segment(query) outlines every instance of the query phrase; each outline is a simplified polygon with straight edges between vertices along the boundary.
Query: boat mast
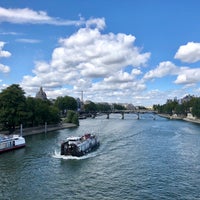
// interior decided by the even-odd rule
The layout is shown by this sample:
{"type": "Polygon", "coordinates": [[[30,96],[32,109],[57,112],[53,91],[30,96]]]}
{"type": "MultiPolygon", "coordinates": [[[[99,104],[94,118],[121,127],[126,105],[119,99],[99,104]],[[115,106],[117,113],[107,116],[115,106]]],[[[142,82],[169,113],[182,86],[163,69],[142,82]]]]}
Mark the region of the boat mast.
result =
{"type": "Polygon", "coordinates": [[[20,124],[20,136],[22,136],[23,128],[22,129],[22,124],[20,124]]]}

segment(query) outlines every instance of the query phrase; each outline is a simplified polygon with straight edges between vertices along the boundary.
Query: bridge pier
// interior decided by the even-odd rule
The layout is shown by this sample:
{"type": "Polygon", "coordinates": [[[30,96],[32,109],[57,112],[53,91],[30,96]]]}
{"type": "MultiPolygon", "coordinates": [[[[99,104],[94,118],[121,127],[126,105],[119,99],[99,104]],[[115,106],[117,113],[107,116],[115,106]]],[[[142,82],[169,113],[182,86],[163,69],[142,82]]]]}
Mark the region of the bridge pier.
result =
{"type": "Polygon", "coordinates": [[[109,113],[107,113],[107,115],[106,119],[109,119],[109,113]]]}
{"type": "Polygon", "coordinates": [[[139,112],[137,112],[137,119],[139,120],[140,119],[139,112]]]}
{"type": "Polygon", "coordinates": [[[124,112],[123,113],[122,111],[121,116],[122,114],[121,119],[124,119],[124,112]]]}

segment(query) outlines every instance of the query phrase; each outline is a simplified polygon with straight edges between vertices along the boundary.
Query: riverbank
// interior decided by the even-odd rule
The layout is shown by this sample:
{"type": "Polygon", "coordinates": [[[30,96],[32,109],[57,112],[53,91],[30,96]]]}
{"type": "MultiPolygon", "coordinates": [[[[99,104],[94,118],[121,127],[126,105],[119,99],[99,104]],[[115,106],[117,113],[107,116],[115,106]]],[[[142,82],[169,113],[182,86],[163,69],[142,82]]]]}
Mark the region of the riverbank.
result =
{"type": "MultiPolygon", "coordinates": [[[[24,136],[32,135],[42,133],[54,131],[64,129],[77,127],[78,126],[72,123],[61,123],[63,124],[55,125],[47,125],[45,129],[45,126],[34,127],[28,128],[24,128],[22,134],[24,136]]],[[[20,134],[20,129],[18,129],[12,134],[20,134]]],[[[0,134],[5,134],[3,135],[10,133],[7,131],[1,131],[0,134]]]]}
{"type": "Polygon", "coordinates": [[[193,119],[187,118],[183,118],[184,121],[193,122],[191,123],[196,123],[200,124],[200,119],[193,119]]]}
{"type": "Polygon", "coordinates": [[[185,118],[182,116],[173,115],[165,114],[157,114],[161,117],[168,118],[168,119],[172,119],[181,120],[185,118]]]}
{"type": "Polygon", "coordinates": [[[189,122],[196,123],[200,124],[200,119],[193,118],[187,117],[172,116],[168,114],[157,114],[161,117],[168,118],[168,119],[183,120],[189,122]]]}

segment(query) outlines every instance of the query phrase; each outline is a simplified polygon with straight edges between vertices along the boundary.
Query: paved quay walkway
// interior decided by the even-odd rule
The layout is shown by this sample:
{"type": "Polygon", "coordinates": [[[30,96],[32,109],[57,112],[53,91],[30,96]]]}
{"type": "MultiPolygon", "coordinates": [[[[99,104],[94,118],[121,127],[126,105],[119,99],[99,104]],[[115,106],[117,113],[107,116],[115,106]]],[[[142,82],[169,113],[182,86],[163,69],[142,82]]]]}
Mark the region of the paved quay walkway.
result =
{"type": "MultiPolygon", "coordinates": [[[[25,136],[37,134],[47,132],[59,130],[64,129],[77,127],[78,126],[72,123],[62,123],[64,124],[54,125],[48,125],[45,130],[45,126],[34,127],[28,128],[24,128],[23,131],[22,135],[25,136]]],[[[18,129],[12,134],[20,134],[20,129],[18,129]]],[[[0,134],[8,134],[8,131],[3,131],[5,132],[0,132],[0,134]]]]}
{"type": "Polygon", "coordinates": [[[170,119],[177,119],[186,121],[194,123],[196,123],[200,124],[200,119],[196,118],[195,120],[195,118],[183,117],[179,117],[173,116],[166,114],[157,114],[161,117],[162,117],[170,119]]]}

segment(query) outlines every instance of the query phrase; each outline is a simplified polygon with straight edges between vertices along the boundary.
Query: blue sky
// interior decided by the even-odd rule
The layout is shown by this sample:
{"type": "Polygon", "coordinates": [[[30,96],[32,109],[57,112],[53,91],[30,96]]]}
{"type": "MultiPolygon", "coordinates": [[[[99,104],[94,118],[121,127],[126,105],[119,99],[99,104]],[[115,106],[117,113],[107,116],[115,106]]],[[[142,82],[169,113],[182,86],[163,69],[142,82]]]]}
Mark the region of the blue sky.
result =
{"type": "Polygon", "coordinates": [[[200,18],[199,10],[200,2],[196,0],[186,0],[182,1],[176,0],[163,1],[159,0],[82,0],[37,1],[31,0],[1,0],[0,5],[0,90],[12,84],[17,83],[23,88],[27,95],[34,96],[41,85],[49,98],[68,95],[76,98],[81,96],[81,91],[84,91],[84,100],[91,100],[95,102],[130,103],[137,105],[150,106],[154,104],[164,104],[167,99],[181,98],[188,94],[199,96],[200,88],[200,18]]]}

